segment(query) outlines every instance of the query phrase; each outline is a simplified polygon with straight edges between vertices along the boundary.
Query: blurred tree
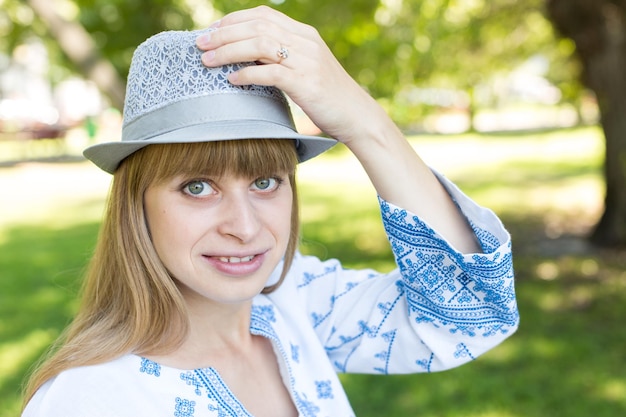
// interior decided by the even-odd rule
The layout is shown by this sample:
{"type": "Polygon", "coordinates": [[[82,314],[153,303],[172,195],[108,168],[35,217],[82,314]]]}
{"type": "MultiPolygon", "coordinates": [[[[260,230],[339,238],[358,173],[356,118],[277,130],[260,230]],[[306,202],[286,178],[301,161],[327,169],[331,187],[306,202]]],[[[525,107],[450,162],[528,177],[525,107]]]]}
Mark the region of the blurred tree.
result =
{"type": "Polygon", "coordinates": [[[606,149],[604,171],[606,183],[605,210],[591,237],[595,243],[608,246],[626,246],[626,74],[624,70],[626,62],[626,0],[547,0],[548,15],[560,33],[573,40],[576,46],[576,53],[582,65],[582,80],[596,95],[600,109],[601,123],[606,138],[606,149]]]}
{"type": "Polygon", "coordinates": [[[92,37],[81,24],[66,18],[54,7],[54,3],[44,0],[27,0],[31,7],[57,42],[60,49],[64,52],[66,56],[79,70],[83,74],[97,85],[99,89],[111,99],[114,106],[119,107],[123,106],[124,98],[124,84],[116,70],[107,59],[103,58],[92,37]]]}
{"type": "Polygon", "coordinates": [[[111,100],[113,105],[120,108],[123,104],[124,84],[133,50],[142,41],[152,34],[168,29],[188,29],[194,26],[191,7],[199,0],[0,0],[1,7],[0,12],[0,49],[9,52],[17,45],[35,35],[46,43],[56,73],[50,75],[53,83],[68,75],[66,68],[94,81],[111,100]]]}
{"type": "MultiPolygon", "coordinates": [[[[391,0],[347,0],[340,2],[332,0],[274,0],[275,7],[292,17],[316,27],[347,71],[375,97],[385,98],[394,103],[393,116],[398,123],[407,124],[423,116],[412,108],[409,112],[402,112],[403,106],[410,107],[415,100],[415,87],[426,87],[467,92],[467,100],[457,105],[473,108],[472,93],[475,86],[488,82],[496,73],[509,71],[532,56],[542,54],[554,62],[563,62],[558,59],[562,54],[554,40],[552,27],[543,15],[543,0],[425,0],[413,1],[391,0]]],[[[225,13],[239,9],[269,3],[257,0],[213,0],[215,7],[225,13]]],[[[566,67],[559,74],[559,82],[566,84],[562,72],[570,72],[566,67]]]]}
{"type": "Polygon", "coordinates": [[[551,29],[541,14],[542,0],[515,1],[507,0],[424,0],[418,1],[384,0],[275,0],[271,2],[252,0],[106,0],[0,0],[4,4],[0,16],[0,30],[10,35],[6,43],[13,45],[33,32],[43,38],[58,37],[58,33],[51,32],[54,26],[51,15],[64,19],[66,27],[77,33],[79,23],[91,36],[92,42],[74,40],[64,43],[58,39],[66,57],[73,57],[70,51],[80,43],[91,44],[86,55],[92,58],[80,63],[75,58],[64,63],[84,72],[85,64],[92,65],[94,57],[101,56],[110,62],[124,80],[134,47],[148,36],[164,29],[186,29],[209,24],[211,17],[199,13],[201,8],[214,7],[224,13],[261,4],[269,4],[297,19],[308,23],[317,28],[347,70],[377,98],[395,99],[407,96],[406,92],[418,85],[468,91],[497,71],[510,69],[533,54],[542,53],[548,54],[555,49],[551,29]],[[32,5],[35,16],[24,3],[32,5]]]}

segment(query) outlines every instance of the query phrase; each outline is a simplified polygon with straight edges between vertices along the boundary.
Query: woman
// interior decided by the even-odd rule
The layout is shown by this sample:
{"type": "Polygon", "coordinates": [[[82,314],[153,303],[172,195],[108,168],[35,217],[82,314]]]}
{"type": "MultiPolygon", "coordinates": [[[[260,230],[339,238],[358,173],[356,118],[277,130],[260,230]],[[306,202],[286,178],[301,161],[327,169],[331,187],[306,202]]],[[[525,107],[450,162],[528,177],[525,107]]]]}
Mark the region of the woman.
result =
{"type": "Polygon", "coordinates": [[[53,354],[30,379],[24,416],[353,416],[336,372],[400,373],[437,371],[462,365],[495,346],[515,331],[519,319],[514,296],[510,238],[493,212],[477,206],[446,179],[430,171],[381,108],[342,69],[315,30],[266,7],[231,13],[204,32],[165,32],[148,39],[135,53],[128,81],[122,141],[97,145],[86,150],[84,155],[114,176],[100,238],[85,281],[82,307],[53,354]],[[299,254],[297,194],[294,180],[296,165],[331,147],[335,140],[296,134],[282,90],[324,131],[348,147],[362,164],[379,194],[383,220],[399,269],[388,274],[343,269],[337,260],[324,261],[299,254]]]}

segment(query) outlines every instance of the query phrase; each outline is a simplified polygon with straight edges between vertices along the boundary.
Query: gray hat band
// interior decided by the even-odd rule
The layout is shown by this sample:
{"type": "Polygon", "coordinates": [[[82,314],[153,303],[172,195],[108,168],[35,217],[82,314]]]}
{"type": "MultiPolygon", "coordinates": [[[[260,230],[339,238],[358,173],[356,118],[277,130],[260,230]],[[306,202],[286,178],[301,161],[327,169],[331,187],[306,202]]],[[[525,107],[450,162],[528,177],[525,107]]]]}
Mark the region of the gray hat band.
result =
{"type": "Polygon", "coordinates": [[[233,94],[212,94],[175,102],[147,113],[130,122],[122,128],[122,142],[147,140],[186,127],[215,122],[259,121],[273,123],[286,127],[295,131],[295,127],[289,113],[285,111],[285,104],[270,97],[251,95],[244,100],[233,94]]]}

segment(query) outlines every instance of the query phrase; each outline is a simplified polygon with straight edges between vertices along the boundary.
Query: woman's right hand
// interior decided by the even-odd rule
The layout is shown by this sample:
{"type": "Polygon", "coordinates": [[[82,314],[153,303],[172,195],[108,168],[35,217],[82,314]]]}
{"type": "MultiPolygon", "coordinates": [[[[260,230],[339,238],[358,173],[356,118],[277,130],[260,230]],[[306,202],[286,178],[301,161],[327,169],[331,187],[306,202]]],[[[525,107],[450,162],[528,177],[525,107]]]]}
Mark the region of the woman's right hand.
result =
{"type": "Polygon", "coordinates": [[[256,62],[263,65],[246,67],[232,74],[229,79],[233,84],[240,85],[254,84],[275,86],[285,92],[308,116],[316,125],[328,135],[347,144],[352,141],[366,136],[359,130],[367,128],[368,124],[380,117],[389,123],[387,115],[378,105],[348,74],[334,56],[315,28],[297,21],[264,5],[256,8],[234,12],[226,16],[212,26],[215,30],[197,40],[198,47],[205,51],[202,58],[204,64],[211,67],[240,62],[256,62]],[[283,47],[288,52],[288,57],[280,57],[279,52],[283,47]]]}

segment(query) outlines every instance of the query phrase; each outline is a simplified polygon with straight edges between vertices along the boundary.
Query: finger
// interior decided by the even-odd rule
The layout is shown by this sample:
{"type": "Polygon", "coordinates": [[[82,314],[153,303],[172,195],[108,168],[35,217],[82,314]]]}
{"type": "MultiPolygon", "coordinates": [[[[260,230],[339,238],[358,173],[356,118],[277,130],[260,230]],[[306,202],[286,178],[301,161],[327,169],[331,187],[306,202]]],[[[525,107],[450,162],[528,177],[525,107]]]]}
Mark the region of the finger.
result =
{"type": "Polygon", "coordinates": [[[253,38],[259,36],[265,36],[282,31],[280,27],[274,23],[262,20],[252,20],[218,28],[213,28],[205,32],[196,39],[196,45],[205,50],[218,48],[224,45],[235,42],[253,38]]]}
{"type": "Polygon", "coordinates": [[[208,31],[196,38],[196,44],[200,49],[205,51],[218,48],[229,43],[264,35],[273,36],[281,43],[288,43],[288,37],[295,36],[312,40],[320,37],[316,29],[311,26],[296,21],[281,13],[267,7],[260,7],[253,9],[245,10],[228,15],[219,22],[211,26],[212,31],[208,31]]]}
{"type": "Polygon", "coordinates": [[[283,84],[286,84],[292,75],[285,67],[277,64],[268,64],[270,65],[244,67],[228,75],[229,81],[235,85],[249,85],[253,84],[257,85],[274,86],[283,89],[283,84]]]}
{"type": "Polygon", "coordinates": [[[248,62],[259,62],[265,64],[277,64],[284,63],[289,66],[288,57],[301,48],[292,43],[294,41],[285,42],[281,42],[275,37],[268,35],[264,35],[256,37],[228,43],[222,46],[210,49],[202,54],[202,60],[203,64],[210,67],[223,65],[231,63],[248,62]]]}
{"type": "Polygon", "coordinates": [[[309,26],[293,19],[286,15],[267,6],[259,6],[254,8],[236,11],[225,16],[218,22],[216,22],[216,27],[223,28],[228,26],[251,21],[265,21],[274,23],[274,24],[294,33],[303,34],[309,30],[309,26]]]}
{"type": "Polygon", "coordinates": [[[229,74],[228,79],[231,84],[236,85],[256,85],[273,86],[284,92],[288,96],[306,112],[307,100],[311,101],[313,97],[309,90],[314,83],[308,84],[308,78],[306,75],[277,64],[250,66],[240,69],[235,72],[229,74]]]}
{"type": "Polygon", "coordinates": [[[272,22],[253,20],[207,32],[196,40],[197,44],[204,45],[201,49],[207,51],[202,57],[204,65],[211,66],[216,66],[240,62],[283,63],[291,67],[293,63],[289,57],[293,55],[308,56],[318,50],[315,43],[320,43],[319,39],[303,37],[288,31],[272,22]]]}

